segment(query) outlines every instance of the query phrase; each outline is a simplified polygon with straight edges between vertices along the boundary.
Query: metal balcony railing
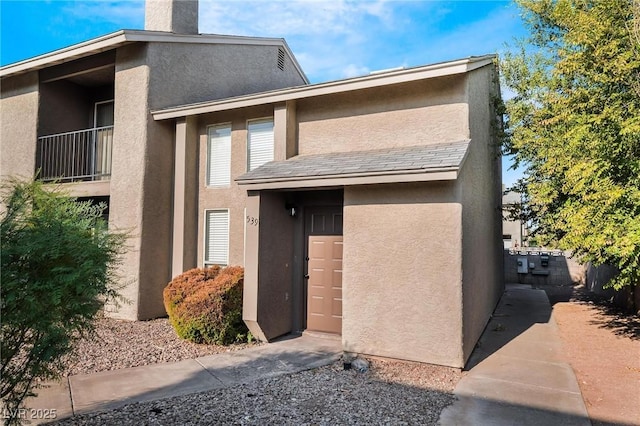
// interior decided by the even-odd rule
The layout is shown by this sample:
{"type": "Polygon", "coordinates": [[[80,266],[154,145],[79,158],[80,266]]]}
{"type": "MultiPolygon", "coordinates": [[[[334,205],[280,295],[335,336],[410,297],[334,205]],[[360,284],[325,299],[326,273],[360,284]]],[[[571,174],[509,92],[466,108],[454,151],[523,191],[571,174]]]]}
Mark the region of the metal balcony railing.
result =
{"type": "Polygon", "coordinates": [[[112,145],[113,135],[113,126],[107,126],[40,137],[38,138],[36,156],[36,165],[39,179],[43,181],[74,182],[80,181],[109,180],[111,173],[112,145]]]}

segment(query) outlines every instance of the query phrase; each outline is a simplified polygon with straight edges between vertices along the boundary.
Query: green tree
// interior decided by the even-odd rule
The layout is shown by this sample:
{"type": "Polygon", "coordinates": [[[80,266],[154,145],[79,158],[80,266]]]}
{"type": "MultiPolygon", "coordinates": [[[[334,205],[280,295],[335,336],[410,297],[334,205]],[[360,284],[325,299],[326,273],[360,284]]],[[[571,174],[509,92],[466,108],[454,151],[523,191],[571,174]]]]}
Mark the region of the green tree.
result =
{"type": "Polygon", "coordinates": [[[573,251],[583,261],[616,266],[620,272],[612,284],[615,289],[639,285],[640,278],[640,0],[517,0],[530,33],[528,38],[519,42],[516,48],[504,57],[501,66],[504,83],[516,96],[506,103],[507,125],[505,153],[515,155],[516,164],[526,167],[525,176],[515,189],[524,192],[526,203],[524,211],[535,227],[535,234],[545,244],[573,251]]]}
{"type": "Polygon", "coordinates": [[[70,352],[77,340],[93,330],[93,319],[106,301],[118,298],[114,272],[124,246],[125,235],[108,231],[101,216],[104,206],[78,201],[55,189],[45,188],[41,183],[14,180],[2,186],[2,212],[0,226],[1,256],[1,304],[0,341],[1,377],[0,394],[4,404],[4,414],[10,416],[8,423],[19,423],[18,410],[26,397],[33,395],[39,381],[58,378],[62,365],[62,356],[70,352]]]}

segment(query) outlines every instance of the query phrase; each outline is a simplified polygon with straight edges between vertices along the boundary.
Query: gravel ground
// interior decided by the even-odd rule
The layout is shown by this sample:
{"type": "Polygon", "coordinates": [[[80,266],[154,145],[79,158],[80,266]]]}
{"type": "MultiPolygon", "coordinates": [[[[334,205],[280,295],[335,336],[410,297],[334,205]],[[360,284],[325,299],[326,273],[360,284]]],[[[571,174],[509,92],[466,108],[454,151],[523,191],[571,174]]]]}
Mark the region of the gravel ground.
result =
{"type": "Polygon", "coordinates": [[[288,425],[383,424],[435,425],[442,410],[454,401],[452,391],[460,376],[459,370],[450,368],[415,363],[381,360],[372,360],[369,372],[362,373],[352,370],[344,370],[341,363],[276,378],[259,380],[255,382],[234,387],[151,402],[130,404],[119,409],[74,417],[55,423],[59,425],[214,425],[220,424],[249,425],[283,424],[288,425]]]}
{"type": "MultiPolygon", "coordinates": [[[[362,373],[355,370],[344,370],[341,361],[332,365],[285,376],[261,380],[229,388],[144,403],[133,403],[117,409],[77,416],[59,421],[55,425],[205,425],[225,424],[248,425],[283,424],[298,425],[375,424],[405,424],[428,425],[436,424],[441,411],[455,400],[452,392],[462,373],[457,369],[424,364],[383,359],[371,359],[369,371],[362,373]]],[[[88,339],[80,343],[74,362],[68,367],[67,375],[82,374],[185,359],[246,348],[247,344],[228,347],[192,344],[177,338],[167,319],[142,322],[127,322],[110,319],[100,319],[97,325],[97,339],[88,339]]]]}
{"type": "Polygon", "coordinates": [[[147,321],[140,321],[134,322],[117,320],[109,318],[99,318],[96,325],[96,336],[82,340],[73,355],[67,359],[68,367],[63,376],[92,373],[166,362],[174,362],[219,353],[244,349],[250,345],[244,344],[236,344],[228,346],[202,345],[188,342],[179,338],[166,318],[147,321]]]}

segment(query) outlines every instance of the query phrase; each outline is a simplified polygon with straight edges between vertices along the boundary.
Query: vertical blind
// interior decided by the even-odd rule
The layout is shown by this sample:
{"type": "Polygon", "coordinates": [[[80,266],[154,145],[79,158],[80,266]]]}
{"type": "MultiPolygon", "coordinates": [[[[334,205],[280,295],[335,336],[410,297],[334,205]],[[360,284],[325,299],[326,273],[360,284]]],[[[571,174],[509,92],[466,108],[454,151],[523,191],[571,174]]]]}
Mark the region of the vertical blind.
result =
{"type": "Polygon", "coordinates": [[[267,120],[253,121],[248,123],[248,170],[250,171],[274,159],[274,145],[273,120],[267,120]]]}
{"type": "Polygon", "coordinates": [[[228,210],[213,210],[206,213],[206,232],[205,255],[205,264],[228,265],[229,231],[229,214],[228,210]]]}
{"type": "Polygon", "coordinates": [[[208,186],[226,186],[230,185],[230,167],[231,145],[231,125],[225,125],[223,126],[217,126],[209,128],[208,143],[207,183],[208,186]]]}

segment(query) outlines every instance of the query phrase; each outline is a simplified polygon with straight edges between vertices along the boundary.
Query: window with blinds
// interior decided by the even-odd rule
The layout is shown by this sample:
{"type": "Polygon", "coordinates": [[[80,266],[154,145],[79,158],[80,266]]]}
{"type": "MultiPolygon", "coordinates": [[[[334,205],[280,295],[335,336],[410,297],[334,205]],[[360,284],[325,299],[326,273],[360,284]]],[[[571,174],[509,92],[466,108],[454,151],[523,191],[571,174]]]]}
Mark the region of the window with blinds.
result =
{"type": "Polygon", "coordinates": [[[247,142],[248,172],[274,159],[274,146],[273,119],[267,119],[265,120],[257,120],[248,122],[248,140],[247,142]]]}
{"type": "Polygon", "coordinates": [[[208,129],[208,148],[207,171],[207,186],[230,186],[231,142],[231,125],[220,125],[218,126],[213,126],[208,129]]]}
{"type": "Polygon", "coordinates": [[[229,210],[207,210],[205,220],[205,254],[204,265],[228,265],[229,239],[229,210]]]}

